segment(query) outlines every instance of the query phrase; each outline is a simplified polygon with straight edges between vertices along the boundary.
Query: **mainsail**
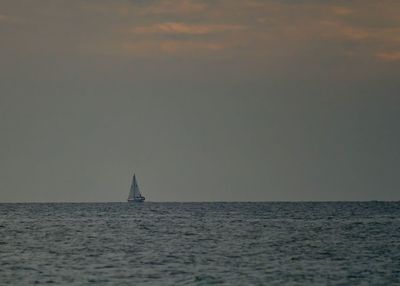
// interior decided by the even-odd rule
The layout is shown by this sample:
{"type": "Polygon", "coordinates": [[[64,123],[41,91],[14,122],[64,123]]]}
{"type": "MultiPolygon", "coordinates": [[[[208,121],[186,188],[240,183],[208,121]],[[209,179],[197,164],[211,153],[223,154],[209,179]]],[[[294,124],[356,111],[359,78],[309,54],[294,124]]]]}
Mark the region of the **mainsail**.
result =
{"type": "Polygon", "coordinates": [[[134,174],[131,185],[130,189],[129,198],[128,196],[128,201],[139,201],[141,202],[145,200],[145,199],[142,195],[139,188],[137,180],[135,174],[134,174]]]}

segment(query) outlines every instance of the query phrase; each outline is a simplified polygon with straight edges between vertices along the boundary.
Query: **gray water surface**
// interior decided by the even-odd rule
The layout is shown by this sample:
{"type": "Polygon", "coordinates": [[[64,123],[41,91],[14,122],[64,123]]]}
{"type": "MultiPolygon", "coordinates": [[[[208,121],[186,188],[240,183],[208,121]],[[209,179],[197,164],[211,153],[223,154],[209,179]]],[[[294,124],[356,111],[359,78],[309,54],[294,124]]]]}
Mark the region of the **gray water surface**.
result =
{"type": "Polygon", "coordinates": [[[140,204],[112,203],[68,204],[0,204],[0,285],[25,285],[50,283],[76,285],[208,285],[212,284],[243,285],[400,285],[400,203],[379,202],[327,203],[146,203],[140,204]]]}

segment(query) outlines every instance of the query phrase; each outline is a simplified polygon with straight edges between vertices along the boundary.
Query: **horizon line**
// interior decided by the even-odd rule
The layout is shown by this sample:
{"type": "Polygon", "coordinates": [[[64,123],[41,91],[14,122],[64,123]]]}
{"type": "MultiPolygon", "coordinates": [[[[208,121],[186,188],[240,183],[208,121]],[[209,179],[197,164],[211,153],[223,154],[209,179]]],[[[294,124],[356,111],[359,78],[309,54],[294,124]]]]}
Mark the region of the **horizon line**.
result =
{"type": "MultiPolygon", "coordinates": [[[[254,201],[238,201],[233,201],[147,201],[143,204],[150,203],[353,203],[364,202],[362,203],[369,202],[400,202],[400,200],[291,200],[293,201],[287,200],[276,200],[254,201]]],[[[0,202],[0,204],[95,204],[118,203],[129,203],[125,201],[47,201],[49,202],[43,201],[28,201],[22,202],[10,201],[8,202],[0,202]]]]}

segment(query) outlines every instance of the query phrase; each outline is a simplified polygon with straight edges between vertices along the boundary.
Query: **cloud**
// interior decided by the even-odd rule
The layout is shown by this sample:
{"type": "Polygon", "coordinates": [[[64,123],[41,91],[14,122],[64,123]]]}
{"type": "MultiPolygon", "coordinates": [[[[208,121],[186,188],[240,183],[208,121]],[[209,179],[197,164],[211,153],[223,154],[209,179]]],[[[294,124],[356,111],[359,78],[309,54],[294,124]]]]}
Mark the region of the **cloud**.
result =
{"type": "Polygon", "coordinates": [[[163,41],[160,46],[162,51],[170,53],[185,52],[191,52],[208,51],[212,51],[214,52],[223,50],[224,46],[222,44],[214,42],[206,42],[186,41],[163,41]]]}
{"type": "Polygon", "coordinates": [[[349,7],[336,6],[331,8],[333,9],[332,10],[334,14],[342,16],[349,15],[353,13],[353,9],[347,8],[349,7]]]}
{"type": "Polygon", "coordinates": [[[21,23],[23,22],[22,19],[3,14],[0,14],[0,23],[21,23]]]}
{"type": "Polygon", "coordinates": [[[381,60],[389,62],[393,62],[400,61],[400,51],[395,51],[397,52],[382,52],[377,54],[376,57],[381,60]]]}
{"type": "Polygon", "coordinates": [[[321,25],[325,31],[329,31],[329,34],[341,39],[345,40],[356,41],[367,41],[371,43],[375,42],[383,44],[400,44],[400,27],[373,27],[356,25],[346,22],[337,21],[333,22],[329,21],[321,21],[321,25]]]}
{"type": "Polygon", "coordinates": [[[96,53],[134,57],[160,57],[176,53],[207,59],[209,55],[213,61],[215,54],[222,54],[232,59],[259,66],[261,69],[272,70],[275,63],[283,67],[296,62],[297,65],[305,64],[319,67],[323,61],[333,65],[356,65],[369,59],[384,61],[397,61],[396,51],[400,51],[400,5],[395,1],[384,0],[385,5],[370,0],[345,2],[341,1],[318,1],[220,0],[216,1],[188,0],[133,0],[115,1],[100,0],[96,1],[84,1],[66,5],[71,13],[64,13],[61,6],[51,5],[45,9],[43,4],[32,4],[29,10],[21,10],[15,3],[15,9],[3,9],[0,15],[0,24],[4,25],[13,16],[32,24],[18,30],[16,25],[9,25],[9,50],[13,51],[12,43],[24,43],[18,45],[21,52],[25,50],[51,51],[55,53],[67,51],[86,54],[96,53]]]}
{"type": "Polygon", "coordinates": [[[240,25],[226,25],[204,24],[191,24],[171,22],[166,22],[168,23],[163,23],[133,28],[133,32],[139,34],[175,34],[198,35],[203,35],[231,31],[235,31],[244,29],[244,26],[240,25]]]}
{"type": "Polygon", "coordinates": [[[323,39],[333,41],[338,47],[340,43],[345,54],[350,55],[354,58],[374,58],[386,62],[394,62],[400,60],[400,52],[382,52],[382,50],[400,50],[400,27],[372,26],[374,25],[367,26],[344,21],[337,21],[333,22],[323,21],[321,23],[323,39]]]}
{"type": "Polygon", "coordinates": [[[343,39],[343,40],[360,41],[365,40],[371,37],[373,33],[370,29],[355,27],[346,23],[337,21],[321,21],[320,23],[324,33],[327,36],[343,39]]]}

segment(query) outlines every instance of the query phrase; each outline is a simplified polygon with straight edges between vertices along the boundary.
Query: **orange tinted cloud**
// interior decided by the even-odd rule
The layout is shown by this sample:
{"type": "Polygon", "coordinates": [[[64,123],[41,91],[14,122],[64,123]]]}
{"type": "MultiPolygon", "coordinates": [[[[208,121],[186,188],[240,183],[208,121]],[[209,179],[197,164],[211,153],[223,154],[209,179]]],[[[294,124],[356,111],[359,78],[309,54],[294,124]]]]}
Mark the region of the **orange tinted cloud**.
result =
{"type": "Polygon", "coordinates": [[[386,52],[378,53],[377,56],[380,59],[384,61],[392,62],[396,61],[400,61],[400,51],[396,51],[398,52],[386,52]]]}
{"type": "Polygon", "coordinates": [[[357,61],[369,58],[375,58],[385,61],[397,61],[397,54],[382,51],[400,51],[400,20],[398,16],[400,5],[389,0],[385,6],[373,1],[333,3],[329,1],[317,2],[299,2],[256,0],[241,1],[237,0],[204,1],[186,0],[166,0],[144,1],[139,4],[134,1],[111,3],[99,0],[96,4],[102,18],[113,24],[104,27],[96,38],[88,39],[88,45],[100,48],[103,44],[109,50],[126,55],[142,55],[161,56],[166,53],[181,53],[185,51],[194,57],[195,51],[204,56],[210,55],[222,50],[234,58],[251,59],[258,63],[262,62],[269,65],[272,61],[280,61],[307,58],[310,50],[317,51],[321,59],[325,56],[344,60],[346,64],[351,60],[357,61]],[[106,43],[104,35],[108,35],[106,43]]]}
{"type": "Polygon", "coordinates": [[[347,7],[344,7],[336,6],[332,8],[333,13],[337,15],[348,15],[353,13],[353,10],[347,7]]]}
{"type": "Polygon", "coordinates": [[[2,14],[0,14],[0,22],[7,23],[19,23],[24,22],[19,18],[10,16],[2,14]]]}
{"type": "Polygon", "coordinates": [[[171,53],[182,52],[182,51],[191,52],[203,50],[212,51],[219,51],[223,49],[223,45],[213,42],[206,42],[186,41],[163,41],[160,46],[163,51],[171,53]]]}
{"type": "Polygon", "coordinates": [[[320,22],[323,33],[327,36],[332,36],[337,38],[341,38],[347,40],[352,40],[357,41],[364,40],[370,37],[372,32],[366,29],[354,27],[348,24],[342,22],[336,21],[322,21],[320,22]]]}
{"type": "Polygon", "coordinates": [[[146,34],[177,34],[198,35],[202,35],[229,31],[240,30],[244,28],[243,26],[239,25],[223,25],[201,24],[190,24],[182,23],[166,22],[168,23],[155,24],[155,25],[139,27],[133,29],[133,33],[146,34]]]}

